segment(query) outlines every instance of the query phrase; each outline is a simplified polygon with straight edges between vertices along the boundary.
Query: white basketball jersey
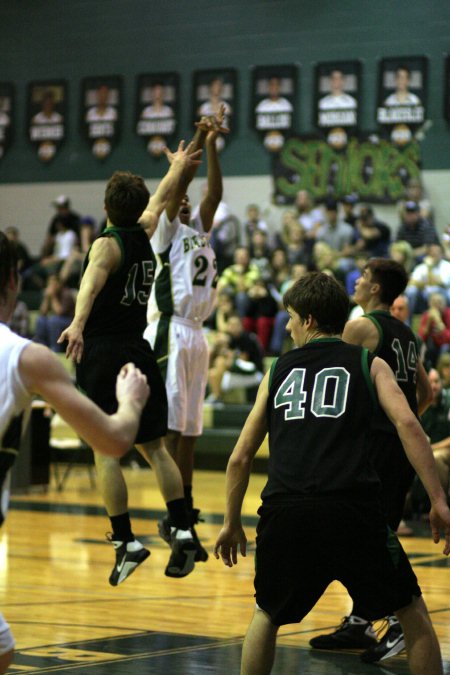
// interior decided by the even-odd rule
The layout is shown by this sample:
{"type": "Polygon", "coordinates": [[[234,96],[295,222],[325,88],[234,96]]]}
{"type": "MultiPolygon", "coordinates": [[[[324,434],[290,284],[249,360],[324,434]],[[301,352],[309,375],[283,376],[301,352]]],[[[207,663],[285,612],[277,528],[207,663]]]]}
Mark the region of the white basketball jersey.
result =
{"type": "Polygon", "coordinates": [[[147,319],[148,323],[158,320],[161,314],[178,317],[201,324],[211,313],[215,305],[216,298],[217,268],[216,256],[209,242],[209,237],[204,234],[201,222],[197,223],[200,231],[181,223],[177,216],[171,223],[164,212],[160,219],[156,230],[151,240],[151,244],[157,259],[157,268],[148,306],[147,319]]]}
{"type": "Polygon", "coordinates": [[[0,382],[0,445],[3,438],[4,434],[13,418],[20,414],[29,404],[31,400],[31,396],[25,388],[20,376],[19,369],[19,360],[22,350],[31,342],[19,336],[12,332],[7,325],[2,323],[0,326],[0,371],[1,375],[0,382]]]}

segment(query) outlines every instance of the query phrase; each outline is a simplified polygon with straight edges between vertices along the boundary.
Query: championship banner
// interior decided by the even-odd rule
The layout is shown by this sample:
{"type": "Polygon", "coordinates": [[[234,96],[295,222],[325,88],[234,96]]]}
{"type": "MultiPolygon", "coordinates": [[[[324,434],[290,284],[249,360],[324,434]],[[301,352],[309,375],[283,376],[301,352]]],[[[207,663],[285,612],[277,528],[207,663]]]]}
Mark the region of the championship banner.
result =
{"type": "Polygon", "coordinates": [[[405,186],[410,179],[420,177],[420,147],[418,142],[414,140],[401,148],[387,139],[381,139],[375,134],[361,134],[351,138],[345,148],[341,150],[334,149],[325,139],[317,137],[291,137],[286,142],[278,155],[274,156],[273,169],[274,191],[274,204],[285,205],[293,203],[298,190],[308,190],[315,199],[319,201],[331,196],[339,198],[352,193],[357,193],[361,201],[376,203],[393,203],[403,197],[405,186]]]}
{"type": "Polygon", "coordinates": [[[3,157],[11,142],[13,130],[13,118],[14,96],[14,89],[12,83],[0,82],[0,159],[3,157]]]}
{"type": "Polygon", "coordinates": [[[419,128],[423,126],[426,121],[427,63],[427,58],[420,56],[414,57],[392,57],[381,60],[379,69],[377,121],[384,133],[398,146],[403,146],[409,143],[419,128]]]}
{"type": "Polygon", "coordinates": [[[108,157],[118,139],[120,124],[120,111],[122,82],[120,76],[99,76],[86,78],[82,81],[81,112],[81,127],[84,134],[91,146],[92,153],[97,159],[102,160],[108,157]]]}
{"type": "Polygon", "coordinates": [[[201,116],[210,116],[218,113],[223,104],[225,112],[223,124],[224,128],[229,129],[229,133],[225,135],[218,135],[216,141],[217,150],[222,151],[230,142],[236,130],[237,84],[237,78],[236,69],[230,69],[205,70],[195,71],[193,77],[193,124],[198,121],[201,116]]]}
{"type": "Polygon", "coordinates": [[[155,157],[160,157],[163,153],[164,148],[169,144],[176,131],[177,127],[179,100],[179,77],[177,73],[160,73],[156,74],[144,74],[139,76],[137,82],[136,129],[136,133],[145,140],[148,152],[155,157]]]}
{"type": "Polygon", "coordinates": [[[37,149],[38,158],[43,162],[48,162],[52,160],[65,137],[67,86],[64,81],[43,81],[30,83],[28,89],[28,129],[29,139],[37,149]]]}
{"type": "Polygon", "coordinates": [[[251,125],[262,137],[265,148],[272,152],[278,152],[284,144],[286,135],[289,135],[294,125],[294,120],[296,116],[297,80],[297,69],[295,65],[258,66],[253,69],[252,78],[252,102],[251,125]]]}

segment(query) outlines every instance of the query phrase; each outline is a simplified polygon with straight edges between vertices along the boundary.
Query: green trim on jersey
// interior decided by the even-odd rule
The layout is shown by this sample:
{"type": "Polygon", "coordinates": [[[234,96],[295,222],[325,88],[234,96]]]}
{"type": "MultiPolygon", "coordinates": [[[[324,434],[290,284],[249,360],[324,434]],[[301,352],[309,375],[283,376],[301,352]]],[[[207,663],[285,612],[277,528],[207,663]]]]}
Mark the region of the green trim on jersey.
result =
{"type": "Polygon", "coordinates": [[[374,406],[378,405],[377,397],[374,385],[372,379],[370,375],[370,371],[368,361],[369,352],[367,348],[363,348],[361,352],[361,363],[364,376],[366,380],[369,391],[373,400],[374,406]]]}
{"type": "Polygon", "coordinates": [[[169,337],[170,333],[171,317],[163,314],[159,318],[153,351],[162,377],[164,381],[166,380],[169,351],[169,337]]]}
{"type": "Polygon", "coordinates": [[[370,320],[375,326],[378,332],[379,338],[379,340],[376,348],[373,353],[377,354],[383,342],[383,339],[384,335],[383,330],[380,324],[377,320],[375,316],[372,315],[375,313],[368,313],[370,314],[365,314],[361,317],[366,318],[370,320]]]}
{"type": "Polygon", "coordinates": [[[156,256],[159,258],[162,268],[155,281],[155,299],[158,310],[163,314],[172,316],[174,312],[174,308],[172,292],[171,275],[170,254],[172,246],[171,244],[167,250],[156,256]]]}
{"type": "Polygon", "coordinates": [[[270,390],[272,384],[273,376],[276,365],[278,361],[278,357],[274,359],[271,365],[270,370],[269,376],[268,389],[270,390]]]}
{"type": "Polygon", "coordinates": [[[324,343],[342,342],[342,338],[332,337],[321,337],[319,338],[315,338],[306,343],[305,343],[304,347],[310,344],[321,342],[324,343]]]}

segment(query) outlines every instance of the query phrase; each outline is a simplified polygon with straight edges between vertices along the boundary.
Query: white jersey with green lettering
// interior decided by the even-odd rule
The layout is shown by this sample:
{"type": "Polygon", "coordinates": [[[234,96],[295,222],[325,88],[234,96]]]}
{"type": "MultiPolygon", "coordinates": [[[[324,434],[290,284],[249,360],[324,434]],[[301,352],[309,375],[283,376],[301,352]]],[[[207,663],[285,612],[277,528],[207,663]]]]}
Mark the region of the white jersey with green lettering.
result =
{"type": "Polygon", "coordinates": [[[147,318],[149,324],[159,320],[161,315],[177,317],[199,325],[211,314],[216,302],[217,268],[216,256],[210,244],[208,235],[205,234],[199,216],[196,223],[197,230],[181,223],[177,216],[171,223],[165,211],[160,218],[157,228],[151,240],[151,244],[157,259],[156,274],[148,305],[147,318]]]}

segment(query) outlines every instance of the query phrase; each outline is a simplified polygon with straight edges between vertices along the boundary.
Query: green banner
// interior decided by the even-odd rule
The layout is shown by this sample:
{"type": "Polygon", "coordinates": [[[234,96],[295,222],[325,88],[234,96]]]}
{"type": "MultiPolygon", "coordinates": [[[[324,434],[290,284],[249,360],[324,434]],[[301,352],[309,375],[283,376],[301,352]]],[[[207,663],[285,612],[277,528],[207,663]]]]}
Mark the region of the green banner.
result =
{"type": "Polygon", "coordinates": [[[351,193],[357,193],[361,201],[380,203],[392,203],[404,197],[405,184],[411,178],[420,177],[420,150],[418,141],[413,141],[402,147],[373,135],[364,137],[352,137],[344,149],[335,149],[321,138],[303,137],[292,137],[286,141],[280,153],[274,158],[273,173],[275,190],[274,202],[281,205],[292,203],[298,190],[308,190],[313,197],[319,201],[331,196],[338,198],[351,193]]]}

